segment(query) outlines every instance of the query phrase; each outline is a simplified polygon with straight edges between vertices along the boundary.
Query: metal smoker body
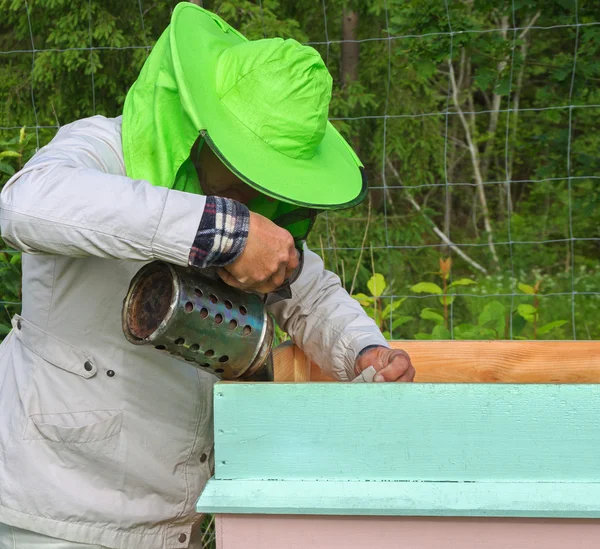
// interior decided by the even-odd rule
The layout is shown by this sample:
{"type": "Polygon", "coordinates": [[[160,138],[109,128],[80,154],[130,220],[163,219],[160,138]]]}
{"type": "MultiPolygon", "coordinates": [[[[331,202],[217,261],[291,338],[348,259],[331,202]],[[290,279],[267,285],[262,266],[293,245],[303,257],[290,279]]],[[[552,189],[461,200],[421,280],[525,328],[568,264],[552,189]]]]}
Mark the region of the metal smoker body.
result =
{"type": "Polygon", "coordinates": [[[184,268],[157,261],[144,266],[132,280],[123,306],[122,319],[123,329],[126,339],[135,345],[153,345],[158,351],[170,353],[174,357],[211,372],[224,380],[273,380],[273,368],[271,354],[274,332],[273,321],[267,313],[261,297],[228,286],[217,277],[212,278],[190,268],[184,268]]]}

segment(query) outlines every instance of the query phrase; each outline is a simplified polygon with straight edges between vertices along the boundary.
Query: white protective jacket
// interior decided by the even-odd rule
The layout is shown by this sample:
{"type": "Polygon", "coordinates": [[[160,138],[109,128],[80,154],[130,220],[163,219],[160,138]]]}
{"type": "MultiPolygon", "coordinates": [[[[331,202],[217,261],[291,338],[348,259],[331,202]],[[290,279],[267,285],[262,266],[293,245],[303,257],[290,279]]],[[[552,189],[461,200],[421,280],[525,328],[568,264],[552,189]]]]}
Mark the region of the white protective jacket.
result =
{"type": "MultiPolygon", "coordinates": [[[[199,518],[194,511],[196,501],[212,471],[212,390],[216,377],[149,348],[128,343],[121,332],[121,306],[131,278],[147,261],[161,260],[185,266],[203,211],[205,197],[159,187],[126,177],[122,153],[120,120],[97,116],[64,126],[49,145],[43,148],[5,186],[1,195],[1,232],[6,242],[23,253],[23,314],[13,319],[13,329],[0,347],[0,522],[59,538],[123,549],[187,548],[192,524],[199,518]]],[[[339,278],[324,269],[321,258],[306,249],[304,271],[292,287],[293,298],[271,306],[277,322],[307,354],[342,381],[352,376],[356,355],[368,344],[387,344],[374,323],[340,286],[339,278]]]]}

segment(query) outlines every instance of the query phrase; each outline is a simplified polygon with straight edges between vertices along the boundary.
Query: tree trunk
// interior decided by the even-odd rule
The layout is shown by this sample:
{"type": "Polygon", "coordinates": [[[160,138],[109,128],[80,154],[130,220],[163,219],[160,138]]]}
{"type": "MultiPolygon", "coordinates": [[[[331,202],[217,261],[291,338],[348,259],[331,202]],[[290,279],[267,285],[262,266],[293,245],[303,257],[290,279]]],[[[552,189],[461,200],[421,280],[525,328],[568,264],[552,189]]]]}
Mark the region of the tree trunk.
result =
{"type": "MultiPolygon", "coordinates": [[[[452,195],[453,187],[447,184],[444,189],[444,217],[443,232],[450,240],[450,234],[453,214],[452,207],[452,195]]],[[[458,154],[456,146],[450,148],[448,154],[446,174],[446,183],[453,182],[454,180],[454,169],[458,154]]],[[[448,246],[442,250],[444,255],[450,255],[450,246],[448,246]]],[[[447,132],[454,132],[454,124],[451,124],[447,132]]],[[[451,136],[447,136],[448,139],[451,136]]]]}
{"type": "Polygon", "coordinates": [[[343,41],[341,45],[341,79],[342,87],[349,83],[357,80],[358,74],[359,48],[359,43],[357,42],[358,20],[358,13],[355,11],[344,9],[342,23],[342,37],[343,41]]]}
{"type": "MultiPolygon", "coordinates": [[[[439,228],[432,219],[423,212],[421,207],[405,187],[404,191],[406,198],[416,211],[423,216],[430,225],[433,231],[442,241],[449,248],[453,250],[463,259],[472,266],[486,275],[488,274],[487,270],[477,262],[472,259],[441,230],[439,228]]],[[[400,184],[402,182],[398,172],[390,160],[386,157],[386,163],[400,184]]],[[[367,234],[365,231],[365,236],[362,247],[364,248],[365,239],[367,234]]],[[[369,212],[368,224],[370,221],[370,209],[369,212]]]]}
{"type": "MultiPolygon", "coordinates": [[[[342,89],[348,84],[358,80],[359,49],[358,36],[358,13],[345,7],[343,11],[342,20],[341,63],[341,85],[342,89]]],[[[356,153],[360,155],[360,138],[356,134],[351,140],[352,147],[356,153]]],[[[384,199],[387,194],[384,190],[384,199]]]]}
{"type": "Polygon", "coordinates": [[[459,91],[456,80],[452,60],[448,60],[450,81],[452,89],[452,99],[460,121],[462,123],[468,148],[470,153],[476,187],[482,210],[484,225],[487,234],[488,246],[490,250],[496,268],[500,262],[495,248],[493,231],[484,186],[484,182],[481,175],[481,168],[479,151],[473,137],[472,130],[462,108],[459,98],[459,91]]]}
{"type": "MultiPolygon", "coordinates": [[[[482,155],[481,170],[482,177],[484,181],[488,181],[489,169],[494,151],[494,145],[498,123],[499,115],[499,110],[501,106],[502,97],[492,91],[493,97],[486,142],[484,152],[482,155]]],[[[505,41],[507,36],[509,20],[507,16],[503,16],[501,22],[501,34],[505,41]]],[[[502,73],[506,67],[507,63],[506,58],[498,63],[497,68],[498,74],[502,73]]]]}

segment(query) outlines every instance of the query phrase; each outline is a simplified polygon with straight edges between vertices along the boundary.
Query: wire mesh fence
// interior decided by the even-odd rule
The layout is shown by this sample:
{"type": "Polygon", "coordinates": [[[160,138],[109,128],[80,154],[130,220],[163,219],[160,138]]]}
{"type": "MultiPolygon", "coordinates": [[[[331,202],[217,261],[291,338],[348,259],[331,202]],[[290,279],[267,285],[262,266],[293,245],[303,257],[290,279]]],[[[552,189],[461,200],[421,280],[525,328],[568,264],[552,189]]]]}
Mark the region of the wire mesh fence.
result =
{"type": "MultiPolygon", "coordinates": [[[[329,118],[358,152],[368,172],[370,188],[366,203],[349,211],[321,214],[308,242],[391,338],[449,339],[600,339],[600,214],[598,210],[600,171],[600,91],[600,21],[592,3],[579,0],[480,2],[441,0],[367,0],[363,2],[324,1],[234,0],[203,2],[252,39],[276,36],[290,37],[318,49],[335,79],[329,118]]],[[[118,116],[127,90],[169,18],[176,1],[125,0],[121,2],[89,0],[68,5],[47,0],[0,0],[6,14],[0,47],[2,109],[0,167],[5,179],[65,123],[94,114],[118,116]]],[[[18,305],[18,259],[6,249],[1,294],[9,315],[18,305]]]]}

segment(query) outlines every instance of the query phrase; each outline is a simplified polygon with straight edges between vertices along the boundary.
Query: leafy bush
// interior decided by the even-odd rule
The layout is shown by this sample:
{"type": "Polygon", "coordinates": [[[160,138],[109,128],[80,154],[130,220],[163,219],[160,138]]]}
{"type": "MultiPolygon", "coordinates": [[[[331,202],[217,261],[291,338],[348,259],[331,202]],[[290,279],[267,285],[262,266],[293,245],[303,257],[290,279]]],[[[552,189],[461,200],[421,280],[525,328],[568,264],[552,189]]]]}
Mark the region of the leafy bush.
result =
{"type": "MultiPolygon", "coordinates": [[[[440,279],[440,283],[429,281],[421,281],[410,288],[415,294],[424,295],[428,302],[427,306],[417,306],[417,315],[407,314],[406,305],[410,297],[398,298],[383,297],[388,286],[385,277],[380,273],[374,273],[367,283],[369,295],[359,292],[353,295],[377,324],[388,339],[443,340],[447,339],[468,340],[527,339],[564,338],[561,328],[569,324],[567,320],[546,315],[542,308],[544,296],[541,292],[542,279],[533,284],[517,283],[520,294],[509,296],[511,303],[504,303],[497,299],[488,300],[480,310],[456,306],[468,297],[459,293],[459,288],[479,286],[477,282],[469,277],[452,280],[451,273],[452,261],[448,258],[439,260],[439,270],[428,274],[440,279]],[[418,331],[403,331],[418,323],[418,331]],[[436,306],[430,304],[432,300],[438,301],[436,306]],[[516,297],[520,297],[522,302],[517,302],[516,297]],[[547,319],[542,324],[541,318],[547,319]]],[[[423,299],[414,299],[418,304],[423,299]]]]}
{"type": "MultiPolygon", "coordinates": [[[[0,338],[4,337],[11,329],[10,321],[13,315],[20,312],[21,292],[21,257],[20,253],[8,249],[4,242],[0,239],[0,280],[0,298],[4,311],[0,319],[0,338]]],[[[23,127],[16,136],[4,141],[0,141],[0,188],[2,188],[9,177],[22,168],[24,164],[33,154],[35,149],[33,143],[34,134],[30,133],[23,127]]]]}

